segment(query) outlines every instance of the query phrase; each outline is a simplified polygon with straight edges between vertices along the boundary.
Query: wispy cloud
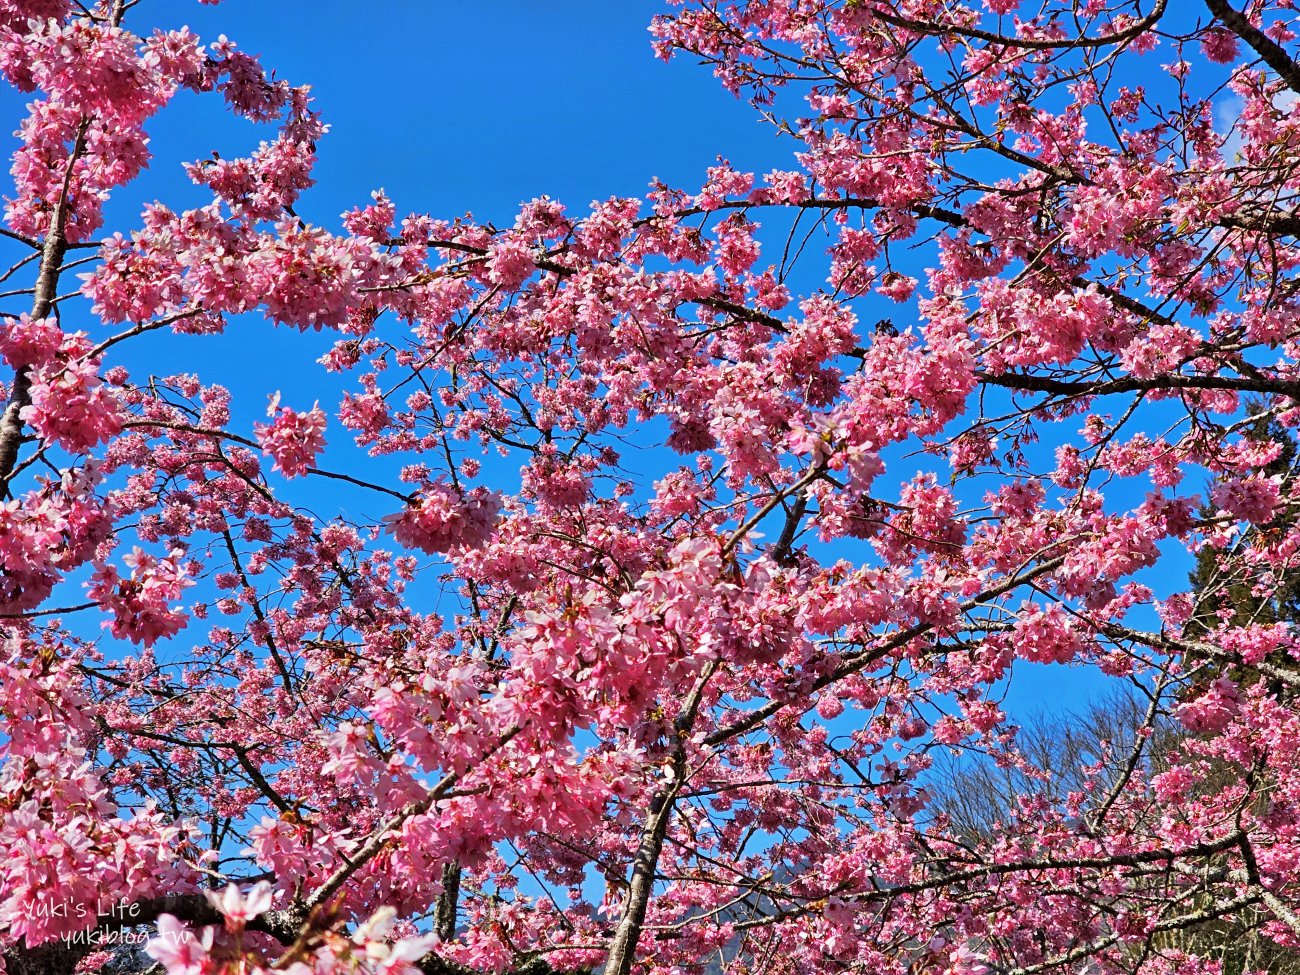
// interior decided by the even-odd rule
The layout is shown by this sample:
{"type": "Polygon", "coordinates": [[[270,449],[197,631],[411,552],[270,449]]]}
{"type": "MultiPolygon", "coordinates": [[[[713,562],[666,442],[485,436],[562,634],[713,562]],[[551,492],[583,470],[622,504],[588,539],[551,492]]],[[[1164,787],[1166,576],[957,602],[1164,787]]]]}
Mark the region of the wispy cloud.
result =
{"type": "MultiPolygon", "coordinates": [[[[1244,140],[1239,123],[1246,102],[1241,96],[1231,95],[1218,102],[1215,106],[1214,130],[1225,139],[1222,151],[1225,162],[1232,164],[1237,162],[1244,145],[1244,140]]],[[[1291,91],[1284,91],[1275,96],[1273,104],[1278,110],[1285,113],[1293,111],[1300,102],[1300,96],[1291,91]]]]}

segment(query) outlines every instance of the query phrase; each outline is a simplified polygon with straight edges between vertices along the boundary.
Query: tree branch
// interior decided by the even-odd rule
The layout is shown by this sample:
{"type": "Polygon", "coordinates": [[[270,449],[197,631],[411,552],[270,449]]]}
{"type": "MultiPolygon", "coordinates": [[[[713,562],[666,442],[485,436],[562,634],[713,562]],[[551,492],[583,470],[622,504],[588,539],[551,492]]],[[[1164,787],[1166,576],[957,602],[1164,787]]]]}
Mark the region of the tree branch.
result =
{"type": "Polygon", "coordinates": [[[1300,379],[1269,379],[1265,377],[1239,377],[1175,374],[1147,378],[1129,377],[1094,382],[1062,380],[1047,377],[1015,373],[994,374],[979,372],[976,377],[981,383],[1015,390],[1047,393],[1069,396],[1098,396],[1140,391],[1186,389],[1221,390],[1281,395],[1300,399],[1300,379]]]}
{"type": "Polygon", "coordinates": [[[1292,91],[1300,92],[1300,65],[1286,53],[1284,49],[1251,23],[1249,19],[1230,5],[1228,0],[1205,0],[1206,6],[1214,16],[1255,51],[1292,91]]]}

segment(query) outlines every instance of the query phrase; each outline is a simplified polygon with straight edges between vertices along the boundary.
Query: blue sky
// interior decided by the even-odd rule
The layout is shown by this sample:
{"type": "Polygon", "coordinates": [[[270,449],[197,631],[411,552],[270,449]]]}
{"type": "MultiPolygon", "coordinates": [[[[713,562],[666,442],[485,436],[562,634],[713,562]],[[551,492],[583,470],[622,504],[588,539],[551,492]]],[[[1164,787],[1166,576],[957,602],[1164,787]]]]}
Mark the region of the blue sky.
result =
{"type": "MultiPolygon", "coordinates": [[[[680,58],[668,65],[652,55],[648,25],[667,6],[658,0],[559,0],[543,3],[501,0],[484,3],[380,2],[365,8],[338,0],[320,0],[304,18],[301,5],[254,0],[227,0],[214,8],[191,0],[146,0],[129,13],[126,25],[139,34],[187,25],[209,45],[224,33],[281,79],[312,86],[315,105],[331,129],[319,143],[316,182],[297,207],[309,222],[337,231],[341,212],[369,203],[372,190],[384,189],[402,215],[413,212],[451,219],[471,211],[479,221],[509,226],[523,202],[547,194],[581,216],[593,200],[643,195],[653,178],[694,189],[724,150],[735,166],[761,172],[794,166],[792,140],[780,140],[749,106],[724,91],[707,69],[680,58]]],[[[245,428],[263,418],[267,393],[281,389],[285,404],[304,409],[317,399],[330,406],[343,386],[313,362],[337,336],[271,328],[258,314],[233,324],[224,336],[196,339],[157,332],[133,343],[122,361],[137,375],[192,371],[232,389],[234,421],[245,428]]],[[[105,233],[137,227],[142,206],[157,199],[174,209],[205,205],[212,195],[188,181],[181,164],[219,154],[224,158],[246,155],[276,131],[231,116],[218,96],[183,92],[148,124],[153,162],[141,179],[116,192],[106,208],[105,233]]],[[[0,85],[6,156],[18,145],[13,135],[28,96],[0,85]]],[[[101,334],[104,327],[77,318],[88,309],[67,306],[65,327],[101,334]]],[[[0,311],[14,314],[27,308],[22,297],[0,304],[0,311]]],[[[332,449],[345,438],[333,425],[332,449]]]]}
{"type": "MultiPolygon", "coordinates": [[[[215,8],[184,0],[146,0],[130,14],[133,30],[188,25],[208,43],[224,33],[292,84],[309,84],[330,132],[320,143],[316,186],[305,195],[299,212],[313,223],[337,229],[339,213],[368,201],[371,190],[384,188],[400,211],[452,217],[472,211],[479,220],[509,225],[520,203],[545,193],[580,215],[594,198],[641,195],[653,177],[688,189],[700,185],[706,168],[724,154],[737,168],[760,172],[793,166],[794,143],[777,135],[748,105],[725,92],[707,69],[681,57],[666,65],[652,56],[646,27],[667,6],[658,0],[487,0],[469,3],[318,0],[309,6],[253,0],[227,0],[215,8]]],[[[301,409],[318,397],[327,405],[334,401],[312,361],[332,339],[248,322],[216,340],[150,335],[132,353],[154,373],[194,370],[236,392],[236,423],[261,418],[269,391],[282,388],[286,403],[301,409]]],[[[274,131],[230,117],[217,98],[183,94],[150,124],[154,160],[150,173],[117,196],[108,209],[108,230],[129,230],[146,200],[159,199],[176,208],[207,202],[183,175],[181,164],[219,151],[225,157],[245,154],[274,131]]],[[[1081,702],[1096,685],[1095,676],[1076,669],[1028,667],[1018,673],[1013,700],[1022,708],[1081,702]]],[[[17,123],[24,97],[6,88],[0,95],[0,112],[17,123]]],[[[881,487],[906,480],[915,470],[905,462],[887,472],[881,487]]],[[[811,252],[809,289],[818,286],[826,265],[811,252]]],[[[377,518],[374,498],[353,499],[358,513],[377,518]]],[[[334,446],[344,439],[341,429],[331,427],[334,446]]]]}
{"type": "MultiPolygon", "coordinates": [[[[315,17],[303,18],[297,5],[227,0],[214,9],[170,2],[164,6],[208,41],[222,31],[293,84],[311,83],[317,106],[332,129],[319,145],[318,185],[306,193],[301,210],[309,220],[331,226],[334,217],[383,186],[402,212],[417,211],[448,218],[471,210],[478,219],[508,225],[521,202],[545,193],[580,214],[593,199],[641,195],[653,177],[687,189],[697,187],[720,154],[745,171],[795,167],[793,141],[777,136],[749,105],[724,91],[709,69],[680,56],[668,64],[652,56],[647,28],[652,17],[668,7],[660,0],[582,0],[372,3],[373,17],[358,17],[356,4],[325,0],[315,5],[315,17]]],[[[1018,664],[1007,702],[1016,713],[1082,706],[1104,683],[1093,669],[1018,664]]],[[[155,125],[159,164],[206,155],[214,134],[229,139],[231,153],[257,134],[254,126],[225,121],[213,99],[206,99],[212,126],[181,125],[193,104],[178,105],[155,125]]],[[[886,490],[932,462],[918,456],[893,466],[881,481],[886,490]]],[[[810,249],[803,288],[817,288],[828,264],[810,249]]],[[[792,116],[802,108],[793,90],[783,105],[792,116]]],[[[277,337],[296,349],[303,337],[282,333],[277,337]]],[[[319,383],[320,372],[308,369],[301,379],[319,383]]],[[[267,389],[246,374],[242,385],[267,389]]],[[[908,309],[896,321],[906,328],[908,309]]]]}
{"type": "MultiPolygon", "coordinates": [[[[479,221],[511,224],[522,202],[547,194],[580,216],[594,199],[642,195],[653,178],[695,188],[724,148],[736,165],[763,171],[793,166],[793,143],[778,140],[749,107],[721,89],[708,70],[680,60],[668,65],[652,56],[647,25],[666,6],[656,0],[456,3],[385,2],[363,7],[337,0],[319,0],[306,18],[300,5],[252,0],[227,0],[214,8],[189,0],[147,0],[130,11],[126,25],[139,34],[187,25],[209,45],[224,33],[282,79],[308,85],[330,131],[318,144],[317,181],[297,209],[310,222],[338,231],[340,213],[369,202],[372,190],[385,189],[401,213],[420,212],[447,219],[472,211],[479,221]]],[[[263,418],[269,392],[282,390],[285,404],[305,409],[317,398],[330,407],[343,386],[313,362],[337,336],[273,328],[255,313],[217,337],[179,337],[166,332],[150,334],[119,350],[136,377],[191,371],[231,388],[236,429],[263,418]]],[[[246,155],[276,131],[229,115],[220,96],[182,93],[147,125],[154,161],[140,180],[116,192],[106,208],[105,234],[138,226],[142,205],[158,199],[174,209],[204,205],[212,196],[189,181],[181,165],[219,153],[224,158],[246,155]]],[[[29,96],[0,84],[0,113],[6,157],[18,144],[13,136],[29,96]]],[[[362,517],[382,517],[375,496],[344,491],[337,499],[362,517]]],[[[104,327],[89,320],[85,304],[65,306],[65,328],[104,335],[104,327]]],[[[4,313],[25,311],[25,296],[0,304],[4,313]]],[[[330,435],[331,455],[347,438],[334,423],[330,435]]],[[[311,490],[333,496],[331,488],[315,481],[311,490]]]]}
{"type": "MultiPolygon", "coordinates": [[[[694,186],[724,148],[736,165],[767,169],[791,164],[791,143],[780,143],[749,107],[722,90],[707,70],[680,59],[668,65],[651,55],[647,25],[666,6],[656,0],[492,0],[478,3],[314,1],[308,18],[299,4],[228,0],[213,8],[179,0],[152,0],[131,12],[174,25],[185,23],[208,42],[223,32],[292,84],[309,84],[331,132],[319,145],[318,185],[304,202],[312,218],[323,224],[383,186],[402,209],[452,216],[471,210],[482,219],[511,220],[519,203],[545,193],[580,210],[593,199],[641,193],[652,177],[694,186]]],[[[261,133],[214,110],[194,115],[200,101],[215,110],[220,100],[191,97],[160,116],[152,127],[161,174],[184,180],[173,164],[223,146],[234,152],[261,133]]]]}
{"type": "MultiPolygon", "coordinates": [[[[781,143],[749,107],[721,89],[707,69],[679,60],[669,65],[653,57],[647,26],[664,5],[656,0],[567,0],[543,3],[501,0],[483,3],[373,2],[367,6],[335,0],[313,1],[309,18],[300,4],[228,0],[213,8],[190,0],[147,0],[130,12],[126,25],[138,33],[187,25],[209,44],[224,33],[282,79],[312,86],[316,106],[332,129],[318,145],[317,182],[298,207],[309,222],[337,231],[341,212],[369,202],[372,190],[385,189],[401,213],[420,212],[447,219],[471,212],[480,220],[509,226],[522,202],[547,194],[581,215],[593,199],[642,195],[653,177],[694,188],[724,149],[736,165],[762,171],[793,166],[790,140],[781,143]]],[[[106,208],[106,232],[132,229],[144,203],[158,199],[175,209],[210,203],[211,195],[190,183],[181,166],[217,151],[225,158],[247,154],[275,131],[230,116],[219,97],[185,92],[148,124],[154,162],[141,180],[117,192],[106,208]]],[[[308,363],[329,346],[331,338],[257,327],[253,356],[246,343],[176,341],[169,335],[152,336],[134,349],[155,374],[195,370],[199,354],[206,379],[257,393],[235,403],[235,418],[260,419],[267,391],[283,388],[287,405],[310,405],[323,373],[317,366],[286,373],[285,360],[308,363]]],[[[0,117],[7,118],[5,156],[18,144],[12,136],[28,96],[0,85],[0,117]]],[[[80,327],[71,308],[66,328],[80,327]]]]}

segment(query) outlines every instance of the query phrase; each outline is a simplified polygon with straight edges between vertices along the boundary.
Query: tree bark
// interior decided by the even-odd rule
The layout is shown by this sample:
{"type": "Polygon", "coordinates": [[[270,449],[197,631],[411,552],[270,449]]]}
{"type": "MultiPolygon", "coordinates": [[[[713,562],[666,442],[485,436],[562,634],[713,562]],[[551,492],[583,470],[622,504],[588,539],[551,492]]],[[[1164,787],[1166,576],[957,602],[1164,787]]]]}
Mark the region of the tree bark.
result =
{"type": "Polygon", "coordinates": [[[687,770],[686,753],[687,738],[694,725],[706,684],[718,667],[716,662],[707,665],[694,686],[674,724],[673,780],[657,792],[651,801],[634,860],[632,873],[621,919],[611,942],[604,975],[629,975],[652,892],[657,866],[677,797],[683,784],[687,770]]]}

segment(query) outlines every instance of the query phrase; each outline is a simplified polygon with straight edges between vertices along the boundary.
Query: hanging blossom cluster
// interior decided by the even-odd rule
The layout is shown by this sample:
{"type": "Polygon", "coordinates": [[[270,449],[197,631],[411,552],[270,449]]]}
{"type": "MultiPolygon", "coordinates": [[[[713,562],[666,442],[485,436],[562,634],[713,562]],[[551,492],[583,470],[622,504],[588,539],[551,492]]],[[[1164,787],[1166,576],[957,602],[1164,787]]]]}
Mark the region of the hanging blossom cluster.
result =
{"type": "Polygon", "coordinates": [[[188,615],[173,608],[185,588],[193,584],[177,559],[183,554],[179,549],[160,559],[138,548],[122,558],[131,571],[124,579],[113,565],[103,565],[97,569],[87,592],[112,617],[104,623],[113,636],[148,645],[174,634],[184,627],[188,615]]]}
{"type": "Polygon", "coordinates": [[[672,1],[650,25],[655,54],[704,66],[778,128],[794,151],[786,169],[747,173],[721,157],[691,186],[652,185],[575,210],[542,196],[509,213],[444,219],[377,191],[340,217],[315,211],[316,144],[329,136],[307,87],[290,85],[227,37],[199,38],[171,4],[0,0],[0,76],[23,96],[2,227],[12,285],[0,305],[0,960],[6,973],[402,975],[795,973],[1197,975],[1286,970],[1300,953],[1300,305],[1299,22],[1290,2],[1208,0],[1190,17],[1169,0],[672,1]],[[160,169],[145,130],[183,92],[256,126],[245,149],[182,161],[190,194],[146,203],[137,221],[104,226],[113,194],[160,169]],[[1037,740],[1013,693],[1025,682],[1109,693],[1104,719],[1037,740]],[[283,367],[311,379],[310,410],[265,401],[197,342],[255,356],[272,328],[283,367]],[[150,937],[145,949],[104,939],[127,922],[150,937]]]}
{"type": "Polygon", "coordinates": [[[254,428],[263,451],[273,459],[275,469],[287,477],[296,477],[306,474],[325,445],[326,416],[317,403],[310,411],[299,413],[287,407],[279,407],[277,394],[268,410],[272,422],[268,424],[255,424],[254,428]]]}
{"type": "Polygon", "coordinates": [[[398,514],[388,516],[389,528],[398,542],[405,546],[433,554],[445,553],[458,548],[470,548],[482,545],[492,533],[500,507],[500,499],[482,486],[466,493],[446,484],[436,483],[431,485],[398,514]]]}
{"type": "Polygon", "coordinates": [[[119,432],[123,419],[120,405],[111,388],[98,375],[101,364],[86,333],[64,334],[57,323],[48,319],[33,320],[25,315],[6,324],[0,344],[0,354],[10,366],[27,372],[30,402],[22,408],[20,418],[31,424],[41,436],[74,453],[83,453],[106,441],[119,432]]]}

